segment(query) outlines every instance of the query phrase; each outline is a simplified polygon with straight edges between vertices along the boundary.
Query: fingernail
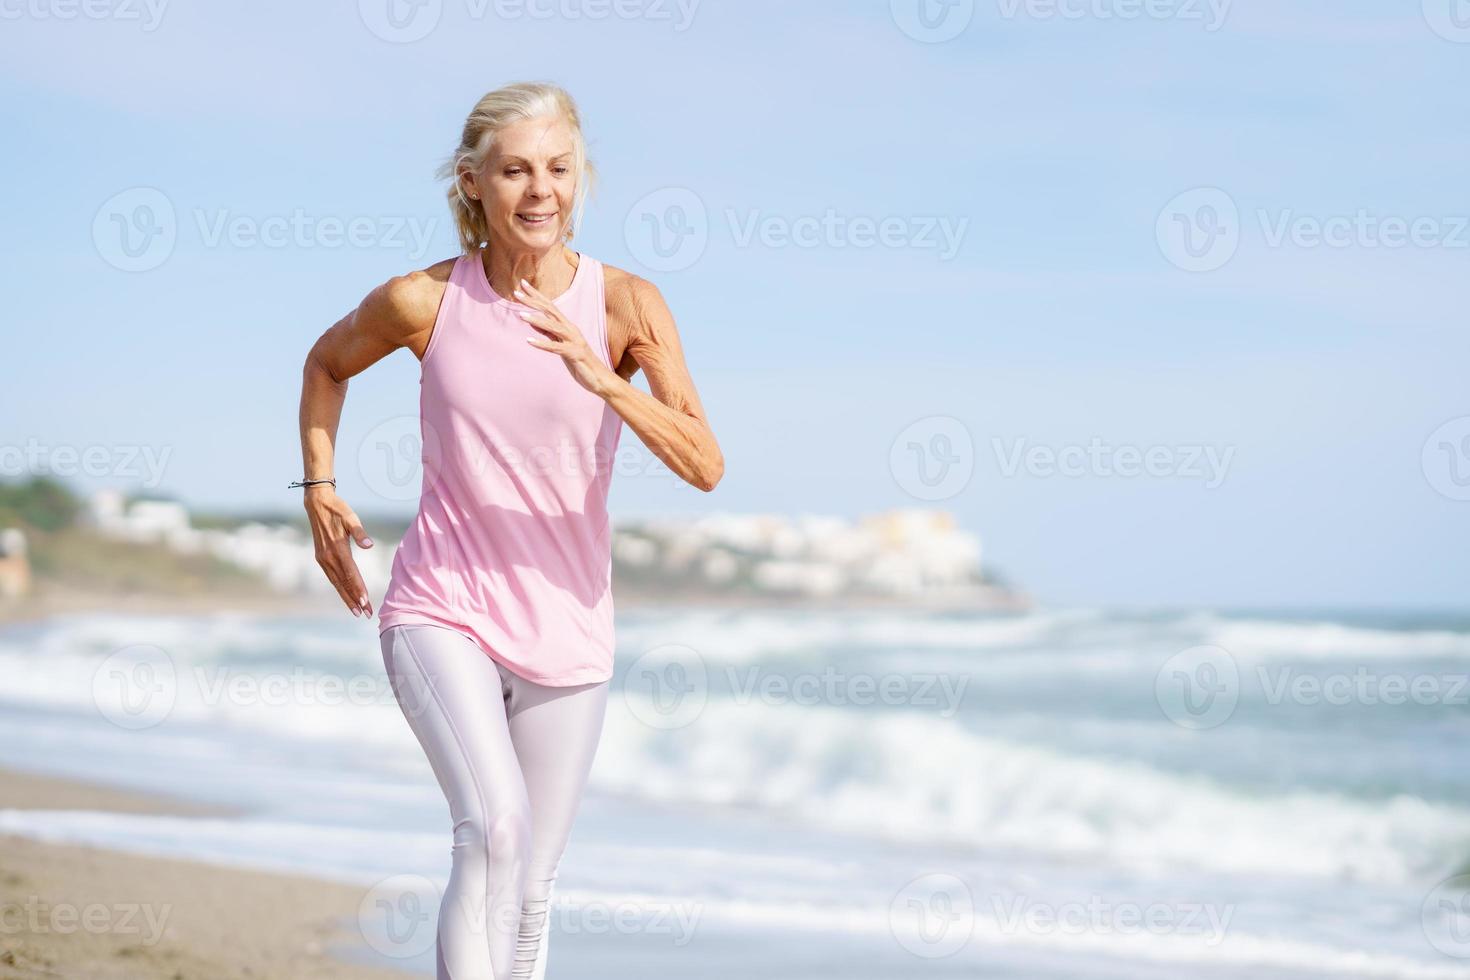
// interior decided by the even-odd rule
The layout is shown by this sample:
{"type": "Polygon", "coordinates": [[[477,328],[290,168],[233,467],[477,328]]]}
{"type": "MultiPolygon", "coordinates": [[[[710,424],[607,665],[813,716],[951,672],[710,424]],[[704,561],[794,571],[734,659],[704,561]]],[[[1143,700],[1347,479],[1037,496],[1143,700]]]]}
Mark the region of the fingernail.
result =
{"type": "Polygon", "coordinates": [[[528,281],[524,279],[520,280],[521,285],[528,289],[531,287],[528,281]]]}
{"type": "Polygon", "coordinates": [[[371,547],[374,543],[373,539],[369,537],[364,539],[364,546],[371,547]]]}
{"type": "Polygon", "coordinates": [[[524,295],[521,290],[518,288],[513,291],[513,296],[520,298],[524,298],[524,295]]]}
{"type": "Polygon", "coordinates": [[[352,613],[355,617],[359,617],[360,613],[358,609],[352,607],[352,613]]]}

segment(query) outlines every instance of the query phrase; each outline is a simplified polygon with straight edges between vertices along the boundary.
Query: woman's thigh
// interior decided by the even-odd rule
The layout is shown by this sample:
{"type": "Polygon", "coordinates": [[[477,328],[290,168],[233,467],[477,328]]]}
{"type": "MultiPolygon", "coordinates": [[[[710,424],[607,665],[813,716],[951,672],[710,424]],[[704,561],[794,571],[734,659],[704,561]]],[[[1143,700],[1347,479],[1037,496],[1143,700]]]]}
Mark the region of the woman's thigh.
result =
{"type": "Polygon", "coordinates": [[[511,675],[508,725],[532,812],[533,871],[554,868],[568,840],[602,733],[610,682],[569,687],[547,687],[511,675]]]}
{"type": "Polygon", "coordinates": [[[495,664],[469,638],[454,630],[433,626],[409,625],[392,627],[382,635],[383,658],[394,692],[413,732],[422,745],[449,804],[457,835],[468,829],[483,831],[503,813],[526,812],[528,802],[518,759],[514,749],[505,706],[503,679],[495,664]]]}

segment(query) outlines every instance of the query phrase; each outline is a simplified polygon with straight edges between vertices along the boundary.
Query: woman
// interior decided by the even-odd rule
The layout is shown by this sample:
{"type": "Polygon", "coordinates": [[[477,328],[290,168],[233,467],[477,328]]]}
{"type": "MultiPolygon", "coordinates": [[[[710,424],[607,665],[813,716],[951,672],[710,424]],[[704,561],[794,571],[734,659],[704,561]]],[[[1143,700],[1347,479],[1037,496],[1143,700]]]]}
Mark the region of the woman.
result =
{"type": "Polygon", "coordinates": [[[306,501],[319,563],[354,616],[374,613],[348,543],[373,544],[331,480],[334,437],[349,379],[401,346],[420,359],[424,475],[418,514],[396,554],[379,617],[381,651],[396,697],[446,796],[453,823],[452,867],[436,926],[439,980],[498,980],[544,976],[552,887],[603,726],[614,649],[609,522],[605,506],[619,434],[624,421],[673,472],[707,492],[723,477],[723,458],[687,371],[673,317],[653,284],[566,247],[584,205],[592,174],[574,100],[553,84],[514,84],[483,96],[468,117],[458,149],[443,166],[463,254],[381,284],[315,343],[305,365],[301,415],[306,501]],[[652,397],[628,382],[640,367],[646,373],[652,397]]]}

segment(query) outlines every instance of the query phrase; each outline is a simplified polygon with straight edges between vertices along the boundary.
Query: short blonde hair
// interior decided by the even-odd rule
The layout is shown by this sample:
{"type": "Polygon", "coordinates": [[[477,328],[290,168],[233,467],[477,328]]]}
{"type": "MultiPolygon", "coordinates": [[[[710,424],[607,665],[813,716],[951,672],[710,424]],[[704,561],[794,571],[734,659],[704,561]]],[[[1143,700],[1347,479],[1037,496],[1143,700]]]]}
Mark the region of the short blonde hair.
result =
{"type": "Polygon", "coordinates": [[[447,197],[462,249],[466,253],[476,251],[488,240],[488,231],[480,202],[468,197],[461,176],[464,172],[481,170],[494,145],[495,137],[502,128],[519,120],[554,116],[566,121],[573,133],[573,172],[576,176],[572,219],[567,225],[563,239],[570,241],[580,224],[585,203],[596,177],[595,167],[588,158],[578,110],[573,98],[562,87],[546,82],[522,82],[508,85],[483,95],[468,115],[458,147],[438,169],[435,176],[452,180],[447,197]]]}

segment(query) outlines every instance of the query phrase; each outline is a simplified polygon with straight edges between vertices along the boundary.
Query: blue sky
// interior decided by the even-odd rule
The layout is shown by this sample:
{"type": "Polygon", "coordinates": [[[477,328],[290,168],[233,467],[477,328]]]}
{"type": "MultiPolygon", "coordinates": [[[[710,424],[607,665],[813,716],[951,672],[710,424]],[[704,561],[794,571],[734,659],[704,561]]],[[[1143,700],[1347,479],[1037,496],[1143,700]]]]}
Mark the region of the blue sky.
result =
{"type": "MultiPolygon", "coordinates": [[[[614,516],[721,510],[857,514],[908,506],[947,508],[983,540],[986,558],[1048,603],[1463,606],[1470,535],[1470,414],[1464,96],[1470,77],[1470,23],[1443,2],[1103,0],[928,2],[833,2],[439,0],[386,19],[386,3],[99,3],[84,17],[57,0],[6,6],[0,38],[0,110],[7,135],[4,260],[8,302],[0,463],[91,453],[77,486],[146,484],[208,508],[297,508],[299,366],[314,339],[383,279],[455,253],[436,169],[480,94],[515,79],[554,79],[577,97],[601,180],[576,246],[655,281],[669,299],[728,467],[714,495],[679,486],[643,449],[613,483],[614,516]],[[129,256],[116,222],[171,230],[129,256]],[[1117,472],[1148,457],[1153,472],[1117,472]]],[[[417,410],[417,362],[401,350],[352,381],[338,442],[339,489],[360,512],[412,512],[369,450],[417,410]]]]}

